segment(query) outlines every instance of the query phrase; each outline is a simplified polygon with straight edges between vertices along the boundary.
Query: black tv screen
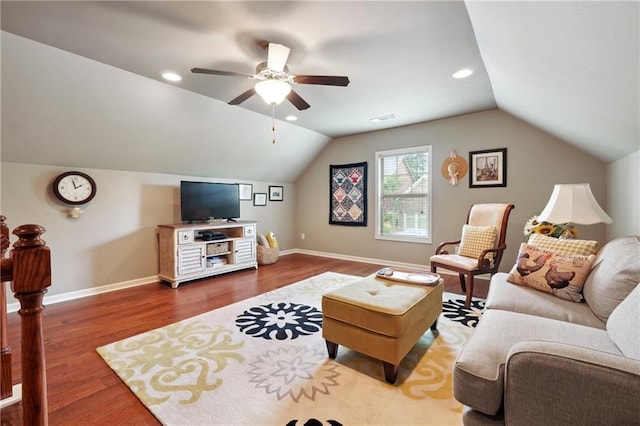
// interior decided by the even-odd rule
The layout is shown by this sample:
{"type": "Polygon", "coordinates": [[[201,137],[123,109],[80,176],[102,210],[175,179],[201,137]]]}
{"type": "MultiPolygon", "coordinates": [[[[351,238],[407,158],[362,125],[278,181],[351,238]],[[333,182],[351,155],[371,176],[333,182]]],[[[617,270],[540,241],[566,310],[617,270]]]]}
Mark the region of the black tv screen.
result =
{"type": "Polygon", "coordinates": [[[236,184],[181,181],[180,191],[181,197],[181,221],[189,223],[207,221],[211,219],[232,219],[240,217],[239,186],[236,184]]]}

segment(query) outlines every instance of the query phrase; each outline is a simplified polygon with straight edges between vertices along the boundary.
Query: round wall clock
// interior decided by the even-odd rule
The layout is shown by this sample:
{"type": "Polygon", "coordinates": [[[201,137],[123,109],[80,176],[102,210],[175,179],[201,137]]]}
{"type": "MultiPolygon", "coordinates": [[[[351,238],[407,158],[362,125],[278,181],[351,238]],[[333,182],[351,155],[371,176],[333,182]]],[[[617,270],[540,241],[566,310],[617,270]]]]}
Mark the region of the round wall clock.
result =
{"type": "Polygon", "coordinates": [[[61,174],[56,177],[53,183],[53,191],[56,197],[66,204],[75,205],[79,205],[87,203],[95,197],[97,188],[94,179],[85,173],[77,171],[70,171],[61,174]]]}

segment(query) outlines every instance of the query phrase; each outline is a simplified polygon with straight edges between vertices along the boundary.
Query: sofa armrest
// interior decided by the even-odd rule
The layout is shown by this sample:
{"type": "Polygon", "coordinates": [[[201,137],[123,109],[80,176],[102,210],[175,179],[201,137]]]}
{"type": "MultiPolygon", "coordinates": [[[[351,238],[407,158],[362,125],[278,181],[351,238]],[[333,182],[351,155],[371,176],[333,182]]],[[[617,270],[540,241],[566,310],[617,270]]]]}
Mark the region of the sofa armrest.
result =
{"type": "Polygon", "coordinates": [[[514,345],[509,352],[505,369],[505,394],[504,407],[505,423],[517,425],[544,424],[613,424],[640,425],[640,361],[618,355],[561,343],[538,341],[525,341],[514,345]]]}

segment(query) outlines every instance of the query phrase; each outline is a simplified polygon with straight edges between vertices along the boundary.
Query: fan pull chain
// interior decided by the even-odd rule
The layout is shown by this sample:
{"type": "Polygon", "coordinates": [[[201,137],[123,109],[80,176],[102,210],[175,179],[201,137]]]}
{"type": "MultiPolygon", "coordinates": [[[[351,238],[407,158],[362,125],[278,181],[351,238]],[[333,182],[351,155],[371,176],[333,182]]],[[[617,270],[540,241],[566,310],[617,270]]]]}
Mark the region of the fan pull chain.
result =
{"type": "Polygon", "coordinates": [[[272,143],[274,144],[276,143],[275,134],[275,104],[272,104],[272,132],[273,136],[272,143]]]}

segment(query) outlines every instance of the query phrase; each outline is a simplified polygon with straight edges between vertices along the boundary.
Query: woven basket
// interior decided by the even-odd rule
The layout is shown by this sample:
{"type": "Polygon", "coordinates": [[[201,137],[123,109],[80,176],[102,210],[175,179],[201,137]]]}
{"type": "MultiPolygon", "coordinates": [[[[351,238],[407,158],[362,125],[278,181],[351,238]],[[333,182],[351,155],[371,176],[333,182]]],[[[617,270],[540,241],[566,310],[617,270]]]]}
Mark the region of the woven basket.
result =
{"type": "Polygon", "coordinates": [[[257,260],[259,265],[263,265],[272,264],[276,262],[278,258],[279,254],[279,248],[276,247],[274,248],[257,245],[257,260]]]}

